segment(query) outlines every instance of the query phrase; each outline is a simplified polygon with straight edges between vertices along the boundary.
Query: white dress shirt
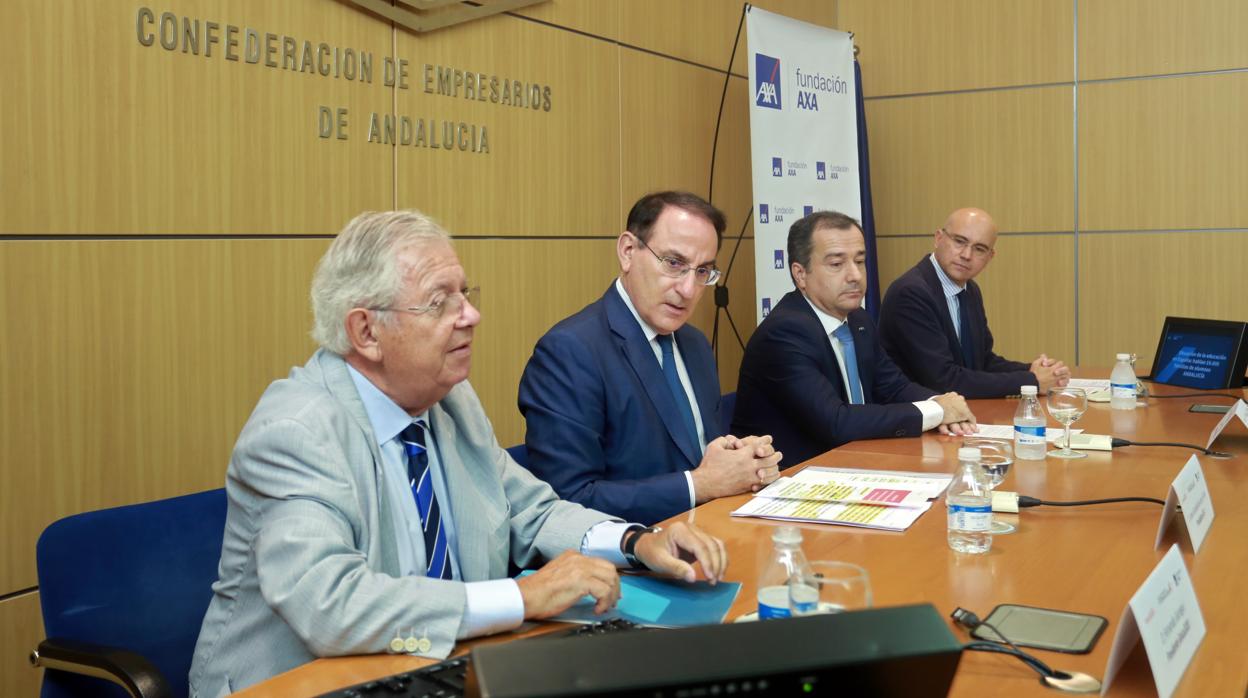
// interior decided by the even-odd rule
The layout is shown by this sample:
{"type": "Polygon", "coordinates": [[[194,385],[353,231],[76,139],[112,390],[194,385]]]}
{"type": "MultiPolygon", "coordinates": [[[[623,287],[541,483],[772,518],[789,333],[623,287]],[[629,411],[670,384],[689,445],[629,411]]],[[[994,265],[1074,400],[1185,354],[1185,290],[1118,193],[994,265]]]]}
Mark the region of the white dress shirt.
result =
{"type": "MultiPolygon", "coordinates": [[[[705,432],[696,398],[677,342],[672,341],[677,371],[682,386],[689,402],[696,428],[698,445],[701,454],[705,454],[705,432]]],[[[627,307],[643,331],[659,365],[662,366],[662,352],[657,340],[658,332],[648,325],[640,316],[623,286],[621,281],[618,277],[614,286],[627,307]]],[[[696,507],[696,495],[691,471],[685,471],[689,495],[690,509],[696,507]]]]}
{"type": "MultiPolygon", "coordinates": [[[[849,381],[842,349],[841,342],[832,334],[846,321],[834,317],[822,311],[803,293],[804,297],[822,324],[826,336],[834,352],[844,385],[848,391],[849,381]]],[[[933,400],[928,399],[911,403],[920,411],[922,418],[922,427],[924,431],[932,429],[940,425],[944,418],[943,408],[933,400]]],[[[868,397],[864,390],[864,401],[868,397]]]]}
{"type": "MultiPolygon", "coordinates": [[[[353,367],[347,368],[362,401],[382,455],[393,528],[396,535],[401,574],[407,576],[424,576],[427,568],[422,525],[409,482],[407,459],[398,435],[410,424],[423,418],[427,422],[427,412],[413,418],[353,367]]],[[[516,628],[524,621],[524,602],[517,583],[513,578],[465,582],[466,609],[465,616],[457,635],[458,640],[516,628]]],[[[447,535],[448,550],[454,579],[461,579],[455,526],[449,503],[440,451],[437,445],[437,434],[431,431],[427,451],[435,495],[440,503],[441,521],[447,535]]],[[[592,526],[581,541],[580,552],[605,559],[620,567],[628,565],[620,549],[621,537],[632,524],[607,521],[592,526]]]]}

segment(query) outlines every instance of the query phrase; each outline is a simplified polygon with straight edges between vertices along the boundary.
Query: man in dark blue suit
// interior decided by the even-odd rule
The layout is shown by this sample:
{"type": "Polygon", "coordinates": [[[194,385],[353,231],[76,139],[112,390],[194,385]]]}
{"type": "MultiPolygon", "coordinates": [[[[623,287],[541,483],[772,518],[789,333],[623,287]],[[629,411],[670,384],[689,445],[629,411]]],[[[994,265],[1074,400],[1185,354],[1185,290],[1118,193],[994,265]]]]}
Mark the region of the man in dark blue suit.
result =
{"type": "Polygon", "coordinates": [[[1041,393],[1067,384],[1071,373],[1064,363],[1041,355],[1029,364],[1006,359],[993,352],[993,337],[988,327],[982,294],[974,279],[994,256],[998,229],[990,216],[980,209],[966,208],[955,211],[935,234],[934,250],[891,284],[882,302],[880,324],[881,343],[908,378],[933,390],[954,390],[968,398],[997,398],[1018,393],[1022,385],[1037,385],[1041,393]]]}
{"type": "Polygon", "coordinates": [[[781,299],[751,336],[741,365],[733,430],[770,433],[790,464],[798,464],[845,442],[862,439],[915,435],[938,426],[942,433],[961,434],[975,432],[974,418],[962,397],[955,393],[939,394],[909,381],[881,348],[873,321],[861,307],[866,285],[864,236],[856,221],[841,213],[825,211],[810,214],[791,225],[788,240],[790,271],[797,289],[781,299]]]}
{"type": "Polygon", "coordinates": [[[715,261],[724,226],[723,214],[694,194],[661,191],[641,198],[629,212],[627,228],[616,241],[621,274],[599,300],[554,326],[537,344],[520,382],[518,405],[527,422],[526,443],[532,472],[551,484],[563,498],[630,520],[653,524],[715,498],[755,490],[777,478],[780,454],[773,449],[769,437],[721,437],[720,388],[711,349],[703,333],[686,324],[705,288],[719,279],[715,261]]]}

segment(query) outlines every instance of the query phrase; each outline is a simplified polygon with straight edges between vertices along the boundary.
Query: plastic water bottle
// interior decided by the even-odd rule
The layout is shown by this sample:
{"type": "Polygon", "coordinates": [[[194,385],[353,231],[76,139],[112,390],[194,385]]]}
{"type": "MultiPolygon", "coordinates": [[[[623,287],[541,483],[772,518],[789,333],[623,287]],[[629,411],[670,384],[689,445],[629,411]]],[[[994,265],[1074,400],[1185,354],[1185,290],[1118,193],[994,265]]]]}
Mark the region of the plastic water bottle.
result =
{"type": "Polygon", "coordinates": [[[979,448],[965,447],[958,450],[959,469],[946,491],[946,501],[948,509],[948,529],[947,536],[950,547],[957,552],[975,554],[987,553],[992,546],[991,525],[992,519],[990,479],[980,464],[981,454],[979,448]]]}
{"type": "Polygon", "coordinates": [[[772,536],[774,548],[770,559],[761,572],[758,585],[758,616],[760,620],[771,618],[786,618],[790,616],[788,583],[791,576],[800,571],[809,572],[809,566],[801,547],[802,535],[799,529],[793,526],[781,526],[776,529],[772,536]]]}
{"type": "Polygon", "coordinates": [[[1111,373],[1111,409],[1134,410],[1136,406],[1136,390],[1137,380],[1131,364],[1131,355],[1126,353],[1118,353],[1116,357],[1117,362],[1111,373]]]}
{"type": "Polygon", "coordinates": [[[1047,448],[1046,433],[1046,420],[1037,397],[1037,386],[1025,385],[1020,388],[1022,397],[1014,416],[1014,422],[1015,458],[1019,460],[1045,460],[1047,448]]]}

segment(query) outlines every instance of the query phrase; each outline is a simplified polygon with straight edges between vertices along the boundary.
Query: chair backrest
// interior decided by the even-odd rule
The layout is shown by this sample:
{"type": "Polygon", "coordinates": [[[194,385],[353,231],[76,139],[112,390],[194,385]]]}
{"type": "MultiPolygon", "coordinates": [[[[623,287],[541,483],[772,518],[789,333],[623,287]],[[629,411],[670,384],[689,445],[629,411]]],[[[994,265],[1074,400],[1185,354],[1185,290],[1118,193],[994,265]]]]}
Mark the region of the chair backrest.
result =
{"type": "MultiPolygon", "coordinates": [[[[720,419],[723,434],[731,434],[731,428],[736,402],[737,394],[736,391],[722,394],[720,406],[720,419]]],[[[747,436],[738,434],[734,436],[747,436]]]]}
{"type": "MultiPolygon", "coordinates": [[[[42,612],[47,637],[121,647],[142,654],[159,669],[177,696],[188,694],[188,674],[196,640],[217,578],[227,504],[224,488],[174,498],[73,515],[52,523],[38,539],[36,554],[42,612]]],[[[102,680],[48,669],[45,673],[42,697],[125,694],[119,687],[102,680]]]]}

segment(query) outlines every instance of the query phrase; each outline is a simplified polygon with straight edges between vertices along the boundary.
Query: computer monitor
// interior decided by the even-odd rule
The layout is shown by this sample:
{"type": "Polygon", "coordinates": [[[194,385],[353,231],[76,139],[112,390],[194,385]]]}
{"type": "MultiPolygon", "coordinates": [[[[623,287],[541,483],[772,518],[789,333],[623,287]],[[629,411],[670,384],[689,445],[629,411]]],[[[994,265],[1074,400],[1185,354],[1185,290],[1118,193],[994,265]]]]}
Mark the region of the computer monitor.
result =
{"type": "Polygon", "coordinates": [[[1150,378],[1154,382],[1206,390],[1210,390],[1241,387],[1244,383],[1245,370],[1248,365],[1248,323],[1176,317],[1167,317],[1163,326],[1150,378]]]}

